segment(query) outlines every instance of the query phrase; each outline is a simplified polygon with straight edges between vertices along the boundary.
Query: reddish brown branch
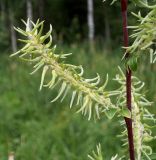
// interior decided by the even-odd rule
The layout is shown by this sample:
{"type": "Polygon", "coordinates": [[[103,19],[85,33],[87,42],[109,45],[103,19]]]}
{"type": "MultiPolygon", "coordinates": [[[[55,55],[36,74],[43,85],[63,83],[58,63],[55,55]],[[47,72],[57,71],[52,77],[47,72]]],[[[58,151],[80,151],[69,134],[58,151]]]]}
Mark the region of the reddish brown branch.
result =
{"type": "MultiPolygon", "coordinates": [[[[122,16],[123,26],[123,30],[124,46],[127,47],[128,47],[129,40],[128,39],[127,19],[127,0],[121,0],[121,4],[122,16]]],[[[127,128],[128,135],[129,149],[130,160],[135,160],[134,145],[133,136],[132,119],[126,118],[125,119],[125,120],[127,128]]],[[[131,106],[132,108],[131,101],[131,77],[132,73],[130,69],[127,69],[126,72],[126,84],[127,100],[127,106],[130,111],[131,111],[131,106]]],[[[129,55],[127,52],[126,58],[130,57],[129,56],[129,55]]]]}

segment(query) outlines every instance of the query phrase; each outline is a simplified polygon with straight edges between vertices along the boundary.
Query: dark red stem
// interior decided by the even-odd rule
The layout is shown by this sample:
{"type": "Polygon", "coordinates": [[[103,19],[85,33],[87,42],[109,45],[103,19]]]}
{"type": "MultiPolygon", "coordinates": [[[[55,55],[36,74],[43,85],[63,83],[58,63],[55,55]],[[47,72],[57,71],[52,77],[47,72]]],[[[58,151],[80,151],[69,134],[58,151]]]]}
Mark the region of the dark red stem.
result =
{"type": "MultiPolygon", "coordinates": [[[[127,21],[127,5],[128,7],[127,3],[128,3],[127,1],[129,0],[121,0],[122,17],[123,25],[123,30],[124,46],[127,47],[128,47],[129,40],[128,36],[127,21]]],[[[126,118],[125,116],[125,120],[127,128],[128,134],[129,150],[130,160],[135,160],[134,145],[133,136],[132,119],[126,118]]],[[[131,111],[131,106],[132,108],[131,101],[131,78],[132,72],[129,67],[127,70],[126,68],[126,84],[127,100],[127,106],[130,111],[131,111]]],[[[129,53],[127,53],[126,58],[130,57],[129,56],[129,53]]]]}

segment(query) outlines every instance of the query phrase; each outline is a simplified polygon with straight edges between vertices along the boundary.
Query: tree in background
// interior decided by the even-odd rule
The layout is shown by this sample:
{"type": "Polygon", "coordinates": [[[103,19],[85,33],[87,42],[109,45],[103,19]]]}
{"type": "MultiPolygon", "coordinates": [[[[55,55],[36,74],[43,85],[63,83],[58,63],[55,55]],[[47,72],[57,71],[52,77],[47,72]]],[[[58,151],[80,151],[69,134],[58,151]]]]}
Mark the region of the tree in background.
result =
{"type": "Polygon", "coordinates": [[[16,52],[17,50],[17,42],[16,33],[14,29],[14,13],[12,8],[10,6],[9,9],[9,16],[10,26],[11,40],[12,51],[16,52]]]}
{"type": "Polygon", "coordinates": [[[44,14],[44,6],[45,0],[38,0],[39,16],[41,20],[42,18],[43,20],[44,14]]]}
{"type": "Polygon", "coordinates": [[[105,27],[105,39],[107,43],[107,45],[110,45],[111,37],[110,29],[110,25],[109,22],[110,24],[108,14],[107,6],[105,5],[104,13],[105,27]]]}
{"type": "MultiPolygon", "coordinates": [[[[33,12],[32,1],[30,0],[26,0],[27,10],[27,18],[29,18],[32,22],[33,20],[33,12]]],[[[32,24],[30,22],[30,30],[32,28],[32,24]]]]}
{"type": "Polygon", "coordinates": [[[87,17],[88,23],[88,37],[89,41],[91,44],[92,46],[94,39],[94,34],[95,30],[94,25],[95,27],[94,20],[94,7],[93,0],[87,0],[87,4],[88,14],[88,19],[87,17]]]}
{"type": "MultiPolygon", "coordinates": [[[[41,0],[36,1],[34,0],[20,0],[22,1],[16,0],[13,1],[9,0],[1,0],[0,8],[1,12],[0,18],[2,22],[0,28],[1,34],[7,38],[3,38],[3,41],[0,45],[1,48],[6,45],[7,46],[3,48],[9,48],[9,46],[14,46],[14,51],[15,49],[15,43],[12,43],[12,45],[9,45],[9,42],[15,42],[14,38],[12,38],[16,36],[10,36],[15,34],[11,30],[10,33],[12,34],[8,34],[3,30],[10,30],[12,22],[12,26],[18,24],[20,21],[20,19],[25,19],[25,17],[29,17],[29,19],[34,20],[38,18],[46,20],[48,24],[49,23],[55,24],[55,29],[54,33],[55,33],[54,39],[59,39],[61,36],[61,41],[69,44],[73,42],[73,38],[74,36],[78,37],[78,42],[86,41],[88,38],[90,43],[92,41],[96,38],[97,41],[99,37],[101,42],[103,40],[110,41],[110,31],[109,27],[112,27],[114,23],[117,24],[116,21],[119,21],[119,18],[116,18],[114,22],[113,18],[110,22],[110,18],[120,14],[113,8],[108,8],[109,3],[106,3],[106,7],[98,4],[102,1],[85,0],[87,1],[81,0],[52,0],[54,1],[46,0],[47,1],[41,0]],[[109,15],[104,13],[106,10],[109,11],[109,15]],[[4,14],[6,19],[2,18],[4,14]],[[77,25],[75,29],[75,21],[77,25]],[[46,12],[44,9],[46,6],[46,12]],[[11,13],[9,18],[9,12],[11,13]],[[96,25],[96,31],[94,30],[96,25]]],[[[119,25],[111,29],[111,37],[118,37],[118,32],[116,32],[116,29],[119,25]]],[[[47,28],[47,24],[45,27],[47,28]]],[[[103,47],[103,42],[102,45],[103,47]]]]}
{"type": "Polygon", "coordinates": [[[0,41],[0,45],[2,50],[8,47],[9,43],[9,35],[7,29],[8,31],[7,19],[6,21],[7,17],[6,10],[7,10],[6,1],[2,0],[0,0],[0,38],[1,36],[0,41]]]}

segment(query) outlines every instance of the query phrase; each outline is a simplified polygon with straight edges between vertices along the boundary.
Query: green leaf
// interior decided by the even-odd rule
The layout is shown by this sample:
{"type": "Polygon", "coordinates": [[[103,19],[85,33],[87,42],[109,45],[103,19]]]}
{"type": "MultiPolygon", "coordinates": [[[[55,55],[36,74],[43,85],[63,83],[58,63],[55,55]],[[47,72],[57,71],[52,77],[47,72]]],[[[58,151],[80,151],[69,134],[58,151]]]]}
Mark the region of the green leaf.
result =
{"type": "Polygon", "coordinates": [[[126,108],[122,108],[120,112],[121,115],[128,118],[131,118],[131,113],[129,109],[125,107],[126,108]]]}
{"type": "Polygon", "coordinates": [[[114,117],[118,110],[117,108],[110,108],[109,110],[105,110],[105,112],[104,112],[109,119],[112,119],[114,117]]]}
{"type": "Polygon", "coordinates": [[[132,71],[136,71],[137,69],[137,58],[135,57],[133,57],[129,59],[127,63],[127,64],[130,68],[132,71]]]}

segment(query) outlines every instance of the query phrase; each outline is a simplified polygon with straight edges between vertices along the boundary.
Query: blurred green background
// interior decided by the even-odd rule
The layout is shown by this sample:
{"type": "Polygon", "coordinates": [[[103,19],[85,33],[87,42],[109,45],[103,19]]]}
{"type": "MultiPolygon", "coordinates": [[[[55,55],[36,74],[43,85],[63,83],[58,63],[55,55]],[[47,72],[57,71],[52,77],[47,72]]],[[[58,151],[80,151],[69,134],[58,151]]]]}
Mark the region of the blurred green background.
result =
{"type": "MultiPolygon", "coordinates": [[[[92,44],[89,43],[88,35],[89,31],[87,15],[87,0],[13,0],[0,0],[1,13],[0,18],[0,106],[0,160],[8,160],[9,153],[14,152],[16,160],[86,160],[88,154],[95,148],[98,143],[101,143],[103,153],[108,160],[117,153],[122,153],[122,144],[119,138],[115,137],[121,132],[122,128],[115,118],[113,122],[104,117],[99,121],[88,121],[86,117],[76,113],[77,107],[69,108],[69,98],[65,99],[62,103],[58,102],[50,103],[50,100],[57,95],[57,89],[52,91],[45,89],[38,91],[41,73],[39,72],[33,76],[30,75],[32,68],[31,64],[26,64],[20,61],[16,58],[9,58],[9,56],[16,48],[20,48],[20,44],[15,40],[20,37],[12,30],[13,25],[23,27],[20,19],[26,20],[30,15],[35,22],[38,18],[45,20],[45,32],[49,27],[50,22],[53,26],[53,37],[54,41],[57,45],[57,53],[63,52],[66,53],[72,52],[73,54],[67,61],[73,64],[83,65],[85,70],[85,77],[94,77],[98,71],[104,81],[107,73],[109,73],[109,81],[107,89],[115,89],[119,86],[112,80],[118,71],[117,66],[123,65],[121,60],[123,52],[121,48],[122,44],[122,25],[120,9],[120,2],[110,7],[109,2],[103,4],[101,0],[93,0],[93,14],[95,30],[92,44]],[[28,13],[30,10],[32,14],[28,13]]],[[[139,68],[136,74],[146,85],[144,91],[151,102],[156,100],[155,82],[156,80],[156,64],[150,64],[149,56],[145,56],[140,61],[139,68]]],[[[139,10],[131,4],[129,4],[129,12],[139,10]]],[[[129,13],[129,23],[132,24],[136,21],[129,13]]],[[[155,102],[150,110],[156,114],[155,102]]],[[[156,144],[152,143],[153,149],[156,152],[156,144]]]]}

